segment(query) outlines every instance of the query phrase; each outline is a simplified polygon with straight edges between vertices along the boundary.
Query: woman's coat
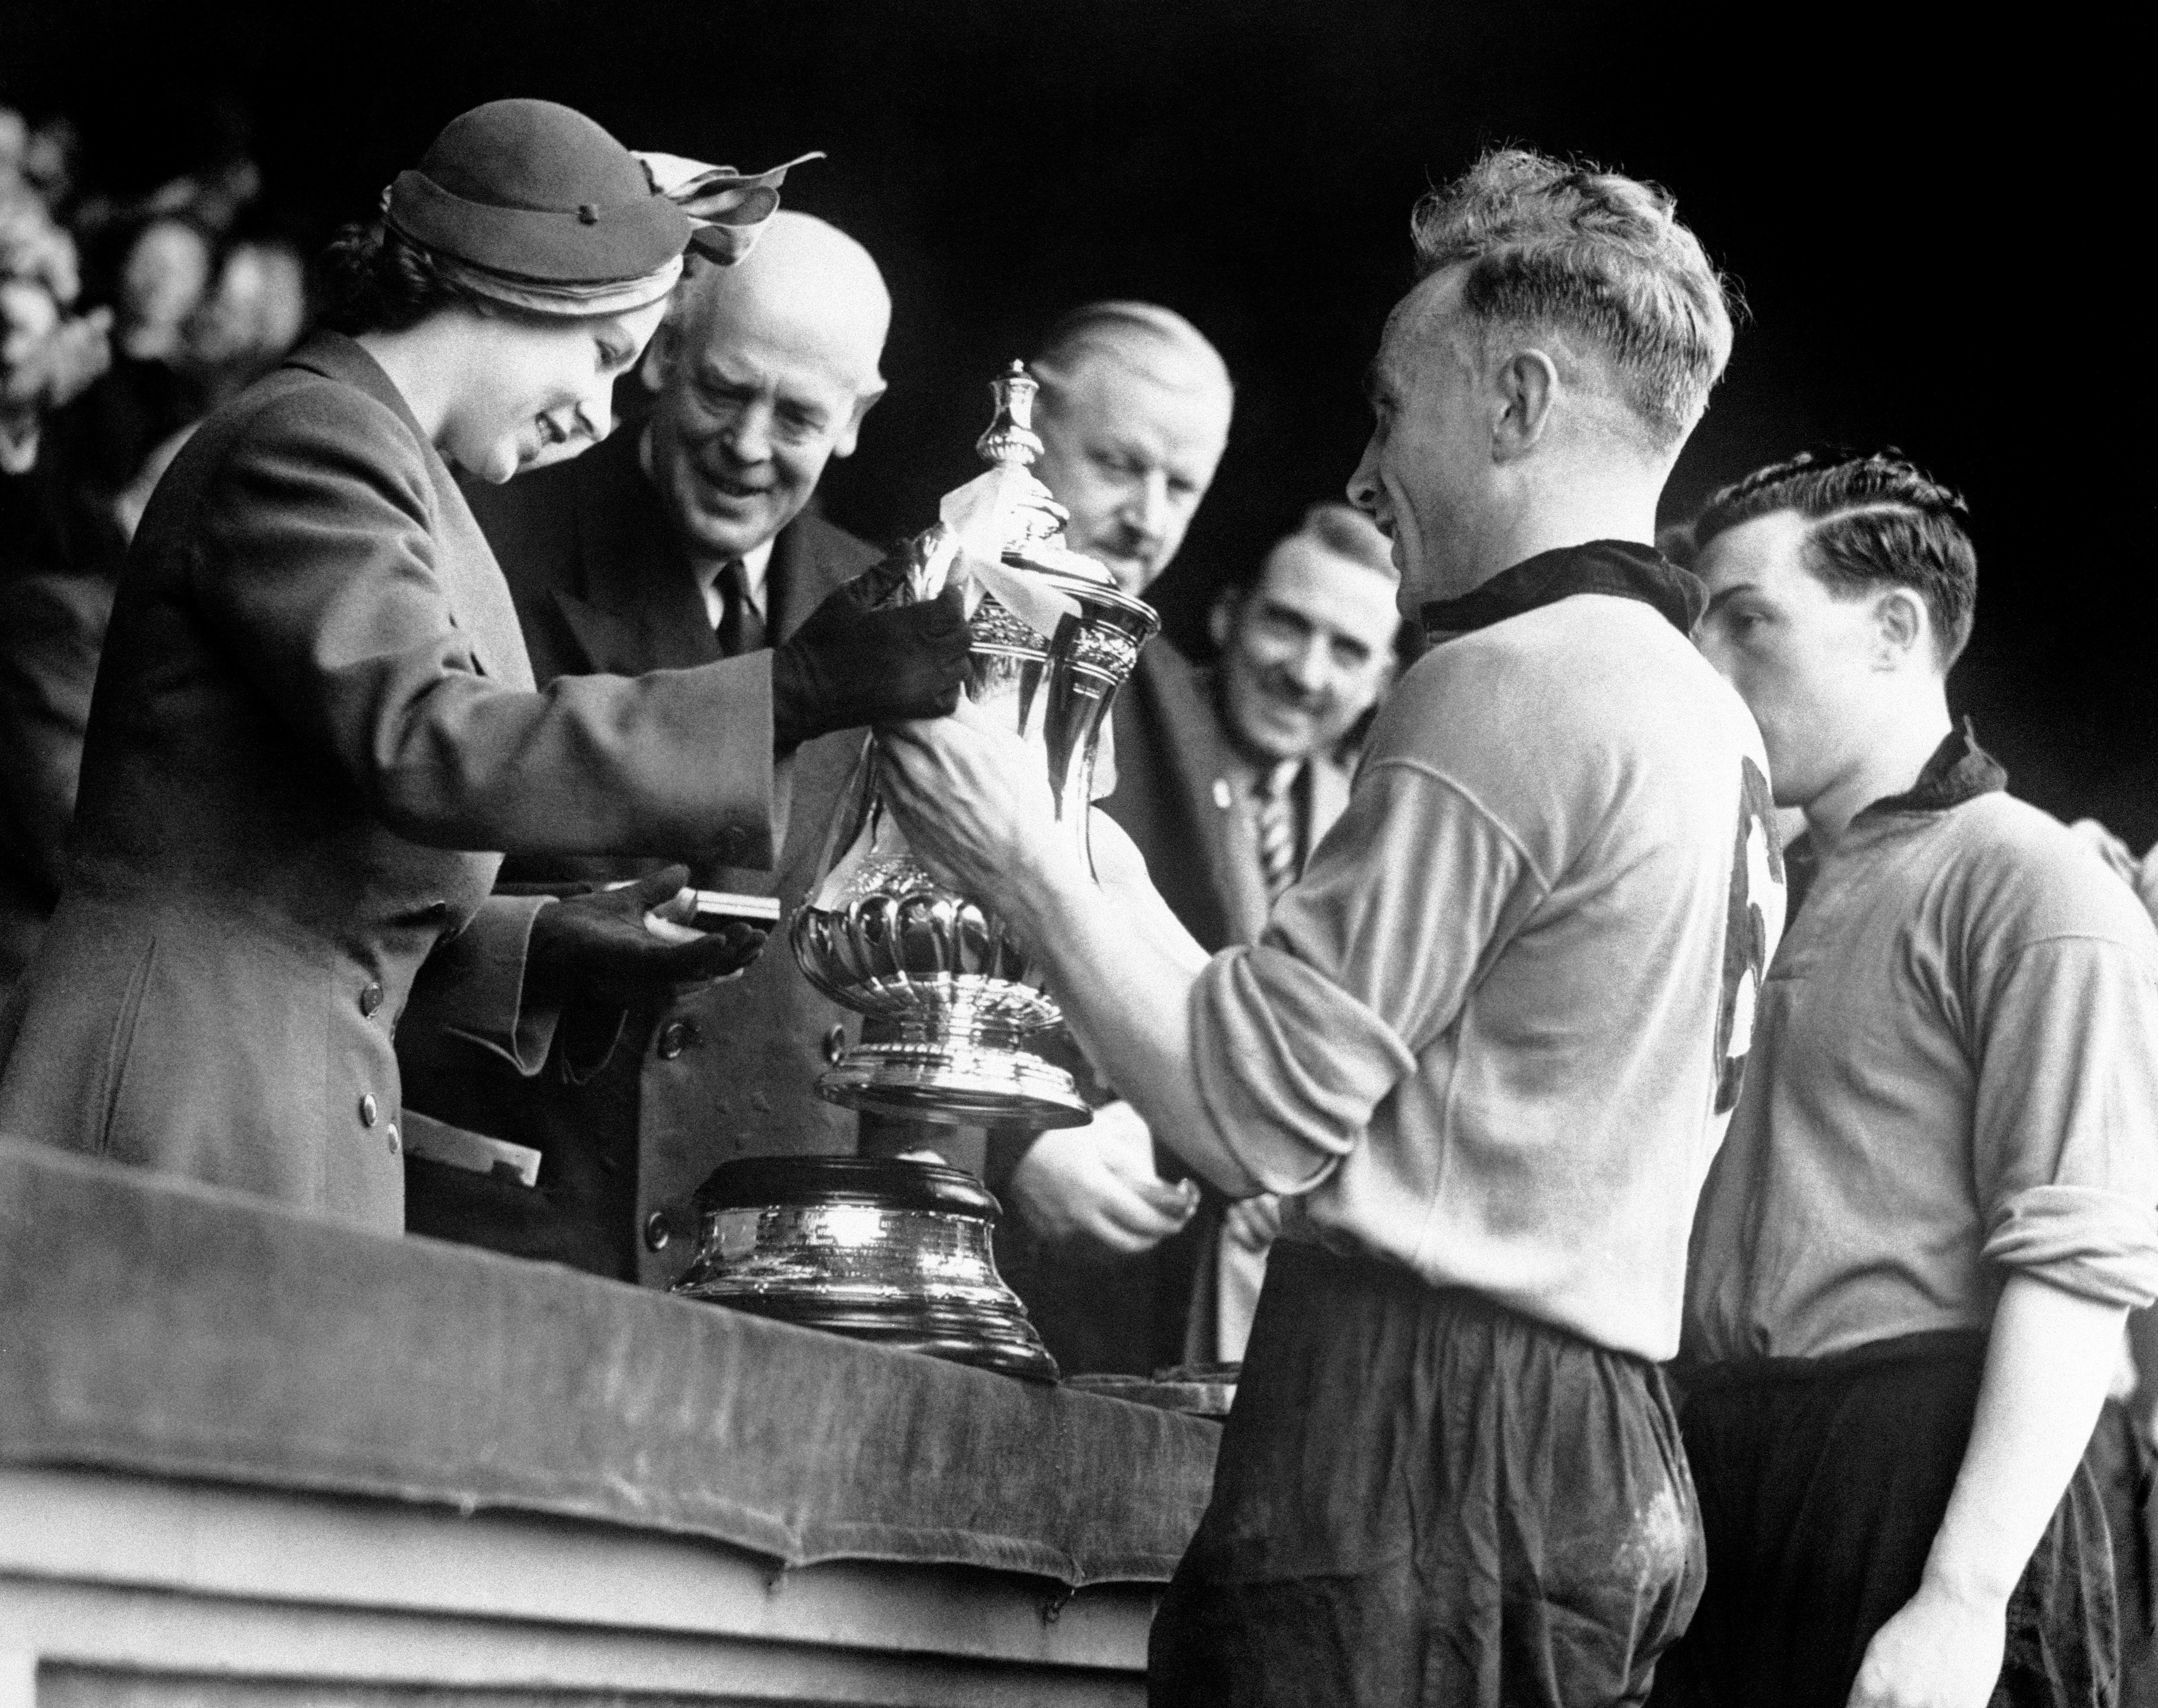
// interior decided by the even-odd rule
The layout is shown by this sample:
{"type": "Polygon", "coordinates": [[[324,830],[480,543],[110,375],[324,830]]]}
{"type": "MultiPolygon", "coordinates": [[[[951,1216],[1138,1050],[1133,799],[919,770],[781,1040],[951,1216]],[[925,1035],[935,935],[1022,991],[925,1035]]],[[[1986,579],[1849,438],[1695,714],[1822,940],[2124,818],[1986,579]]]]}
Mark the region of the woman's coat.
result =
{"type": "Polygon", "coordinates": [[[16,1000],[0,1023],[0,1131],[258,1193],[391,1234],[402,1229],[400,1084],[390,1036],[422,959],[462,930],[487,898],[502,853],[642,854],[768,866],[772,779],[767,653],[640,678],[567,677],[536,693],[509,591],[456,484],[390,379],[356,342],[326,333],[206,422],[160,484],[138,533],[114,612],[91,710],[64,899],[16,1000]]]}

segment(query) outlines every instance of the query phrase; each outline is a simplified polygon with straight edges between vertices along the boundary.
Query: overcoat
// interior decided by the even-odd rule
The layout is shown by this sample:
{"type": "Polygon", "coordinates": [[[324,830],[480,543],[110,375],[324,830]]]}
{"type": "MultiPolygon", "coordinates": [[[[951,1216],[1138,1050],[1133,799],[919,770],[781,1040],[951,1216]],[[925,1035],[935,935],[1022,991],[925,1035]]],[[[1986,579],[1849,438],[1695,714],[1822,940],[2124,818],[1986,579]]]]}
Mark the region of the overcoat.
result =
{"type": "MultiPolygon", "coordinates": [[[[758,961],[738,978],[661,993],[629,1014],[572,1004],[538,1073],[515,1053],[431,1022],[436,987],[473,963],[462,957],[429,970],[426,998],[397,1040],[413,1107],[443,1121],[540,1151],[537,1187],[472,1175],[416,1158],[408,1163],[408,1228],[658,1286],[675,1279],[694,1249],[692,1191],[718,1164],[739,1155],[851,1152],[857,1117],[815,1096],[813,1083],[857,1022],[807,983],[786,941],[784,916],[758,961]]],[[[693,667],[721,657],[703,597],[660,497],[639,466],[639,434],[627,429],[578,460],[472,496],[475,514],[504,570],[538,679],[693,667]]],[[[777,769],[777,859],[768,874],[721,865],[694,874],[705,886],[777,895],[790,915],[815,880],[829,822],[864,744],[860,730],[808,742],[777,769]]],[[[775,644],[789,637],[833,590],[877,561],[873,548],[813,514],[803,513],[776,537],[767,577],[767,631],[775,644]]],[[[643,874],[653,862],[559,857],[510,860],[505,880],[611,880],[643,874]]]]}
{"type": "Polygon", "coordinates": [[[390,1234],[403,1228],[400,1081],[390,1035],[421,961],[464,929],[488,895],[503,851],[648,854],[765,864],[771,857],[770,718],[741,716],[743,662],[641,678],[568,679],[537,693],[503,577],[453,479],[389,377],[356,341],[324,333],[208,421],[162,481],[139,529],[117,597],[93,699],[61,906],[0,1032],[0,1131],[255,1192],[390,1234]]]}

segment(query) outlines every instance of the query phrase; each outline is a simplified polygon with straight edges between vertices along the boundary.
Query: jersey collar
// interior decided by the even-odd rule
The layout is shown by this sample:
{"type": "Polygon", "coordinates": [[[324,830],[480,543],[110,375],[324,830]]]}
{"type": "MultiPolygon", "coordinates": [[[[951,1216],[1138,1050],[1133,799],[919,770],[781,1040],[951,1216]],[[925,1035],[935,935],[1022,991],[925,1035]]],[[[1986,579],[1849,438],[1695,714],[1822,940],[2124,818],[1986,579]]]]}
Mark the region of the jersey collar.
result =
{"type": "Polygon", "coordinates": [[[1426,633],[1434,641],[1484,627],[1575,595],[1596,594],[1635,599],[1651,606],[1685,633],[1690,633],[1706,604],[1706,594],[1696,577],[1671,564],[1652,547],[1632,542],[1606,539],[1541,553],[1505,570],[1461,597],[1423,603],[1420,614],[1426,633]]]}
{"type": "Polygon", "coordinates": [[[1948,811],[1983,794],[2004,790],[2008,777],[2004,767],[1977,743],[1972,723],[1966,717],[1960,727],[1952,729],[1932,754],[1910,790],[1872,802],[1853,820],[1891,813],[1927,813],[1948,811]]]}

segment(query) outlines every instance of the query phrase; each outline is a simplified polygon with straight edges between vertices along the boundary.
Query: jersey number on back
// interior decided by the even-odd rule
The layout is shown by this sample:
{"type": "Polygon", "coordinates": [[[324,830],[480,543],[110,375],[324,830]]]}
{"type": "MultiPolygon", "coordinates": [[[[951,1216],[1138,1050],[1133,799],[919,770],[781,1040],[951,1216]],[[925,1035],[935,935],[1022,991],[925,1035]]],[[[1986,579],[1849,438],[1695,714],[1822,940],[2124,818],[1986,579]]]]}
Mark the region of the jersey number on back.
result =
{"type": "Polygon", "coordinates": [[[1727,1114],[1737,1103],[1751,1039],[1760,984],[1784,916],[1784,868],[1773,823],[1773,796],[1766,777],[1750,757],[1742,758],[1740,802],[1729,889],[1714,1060],[1717,1079],[1716,1113],[1727,1114]]]}

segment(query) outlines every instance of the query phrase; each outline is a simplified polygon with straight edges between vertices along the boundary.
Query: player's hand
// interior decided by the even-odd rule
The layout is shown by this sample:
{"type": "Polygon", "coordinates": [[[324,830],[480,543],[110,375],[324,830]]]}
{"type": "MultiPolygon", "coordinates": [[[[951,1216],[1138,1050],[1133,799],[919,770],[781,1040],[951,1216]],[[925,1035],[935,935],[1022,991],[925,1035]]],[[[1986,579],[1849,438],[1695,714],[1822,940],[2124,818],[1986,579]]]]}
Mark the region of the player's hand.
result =
{"type": "Polygon", "coordinates": [[[1281,1232],[1282,1207],[1280,1197],[1271,1193],[1230,1203],[1222,1219],[1224,1237],[1245,1250],[1256,1253],[1267,1251],[1281,1232]]]}
{"type": "MultiPolygon", "coordinates": [[[[904,605],[871,605],[877,588],[850,582],[831,592],[794,634],[775,650],[771,668],[775,749],[783,753],[818,735],[840,730],[942,716],[954,710],[965,682],[970,638],[959,590],[953,587],[934,600],[904,605]]],[[[870,584],[876,572],[859,580],[870,584]]]]}
{"type": "Polygon", "coordinates": [[[710,981],[737,973],[757,958],[767,934],[755,926],[732,921],[716,932],[698,931],[688,923],[696,906],[685,867],[677,865],[630,884],[564,898],[535,914],[527,946],[524,988],[526,1000],[547,1006],[579,998],[622,1007],[632,1006],[666,987],[710,981]]]}
{"type": "MultiPolygon", "coordinates": [[[[1056,864],[1062,840],[1056,833],[1055,803],[1040,755],[989,713],[963,699],[951,717],[897,725],[878,731],[883,797],[894,811],[914,853],[941,881],[1004,912],[1024,873],[1045,863],[1056,864]]],[[[1067,876],[1084,877],[1074,864],[1067,876]]]]}
{"type": "Polygon", "coordinates": [[[1985,1708],[2001,1671],[2005,1640],[2005,1604],[1989,1599],[1967,1600],[1925,1586],[1877,1631],[1867,1647],[1847,1708],[1985,1708]]]}
{"type": "Polygon", "coordinates": [[[1046,1131],[1027,1150],[1004,1188],[1014,1210],[1032,1233],[1051,1245],[1093,1249],[1097,1255],[1137,1256],[1181,1230],[1200,1203],[1198,1189],[1190,1180],[1172,1184],[1155,1174],[1151,1137],[1144,1122],[1128,1103],[1115,1102],[1097,1110],[1090,1126],[1046,1131]]]}

